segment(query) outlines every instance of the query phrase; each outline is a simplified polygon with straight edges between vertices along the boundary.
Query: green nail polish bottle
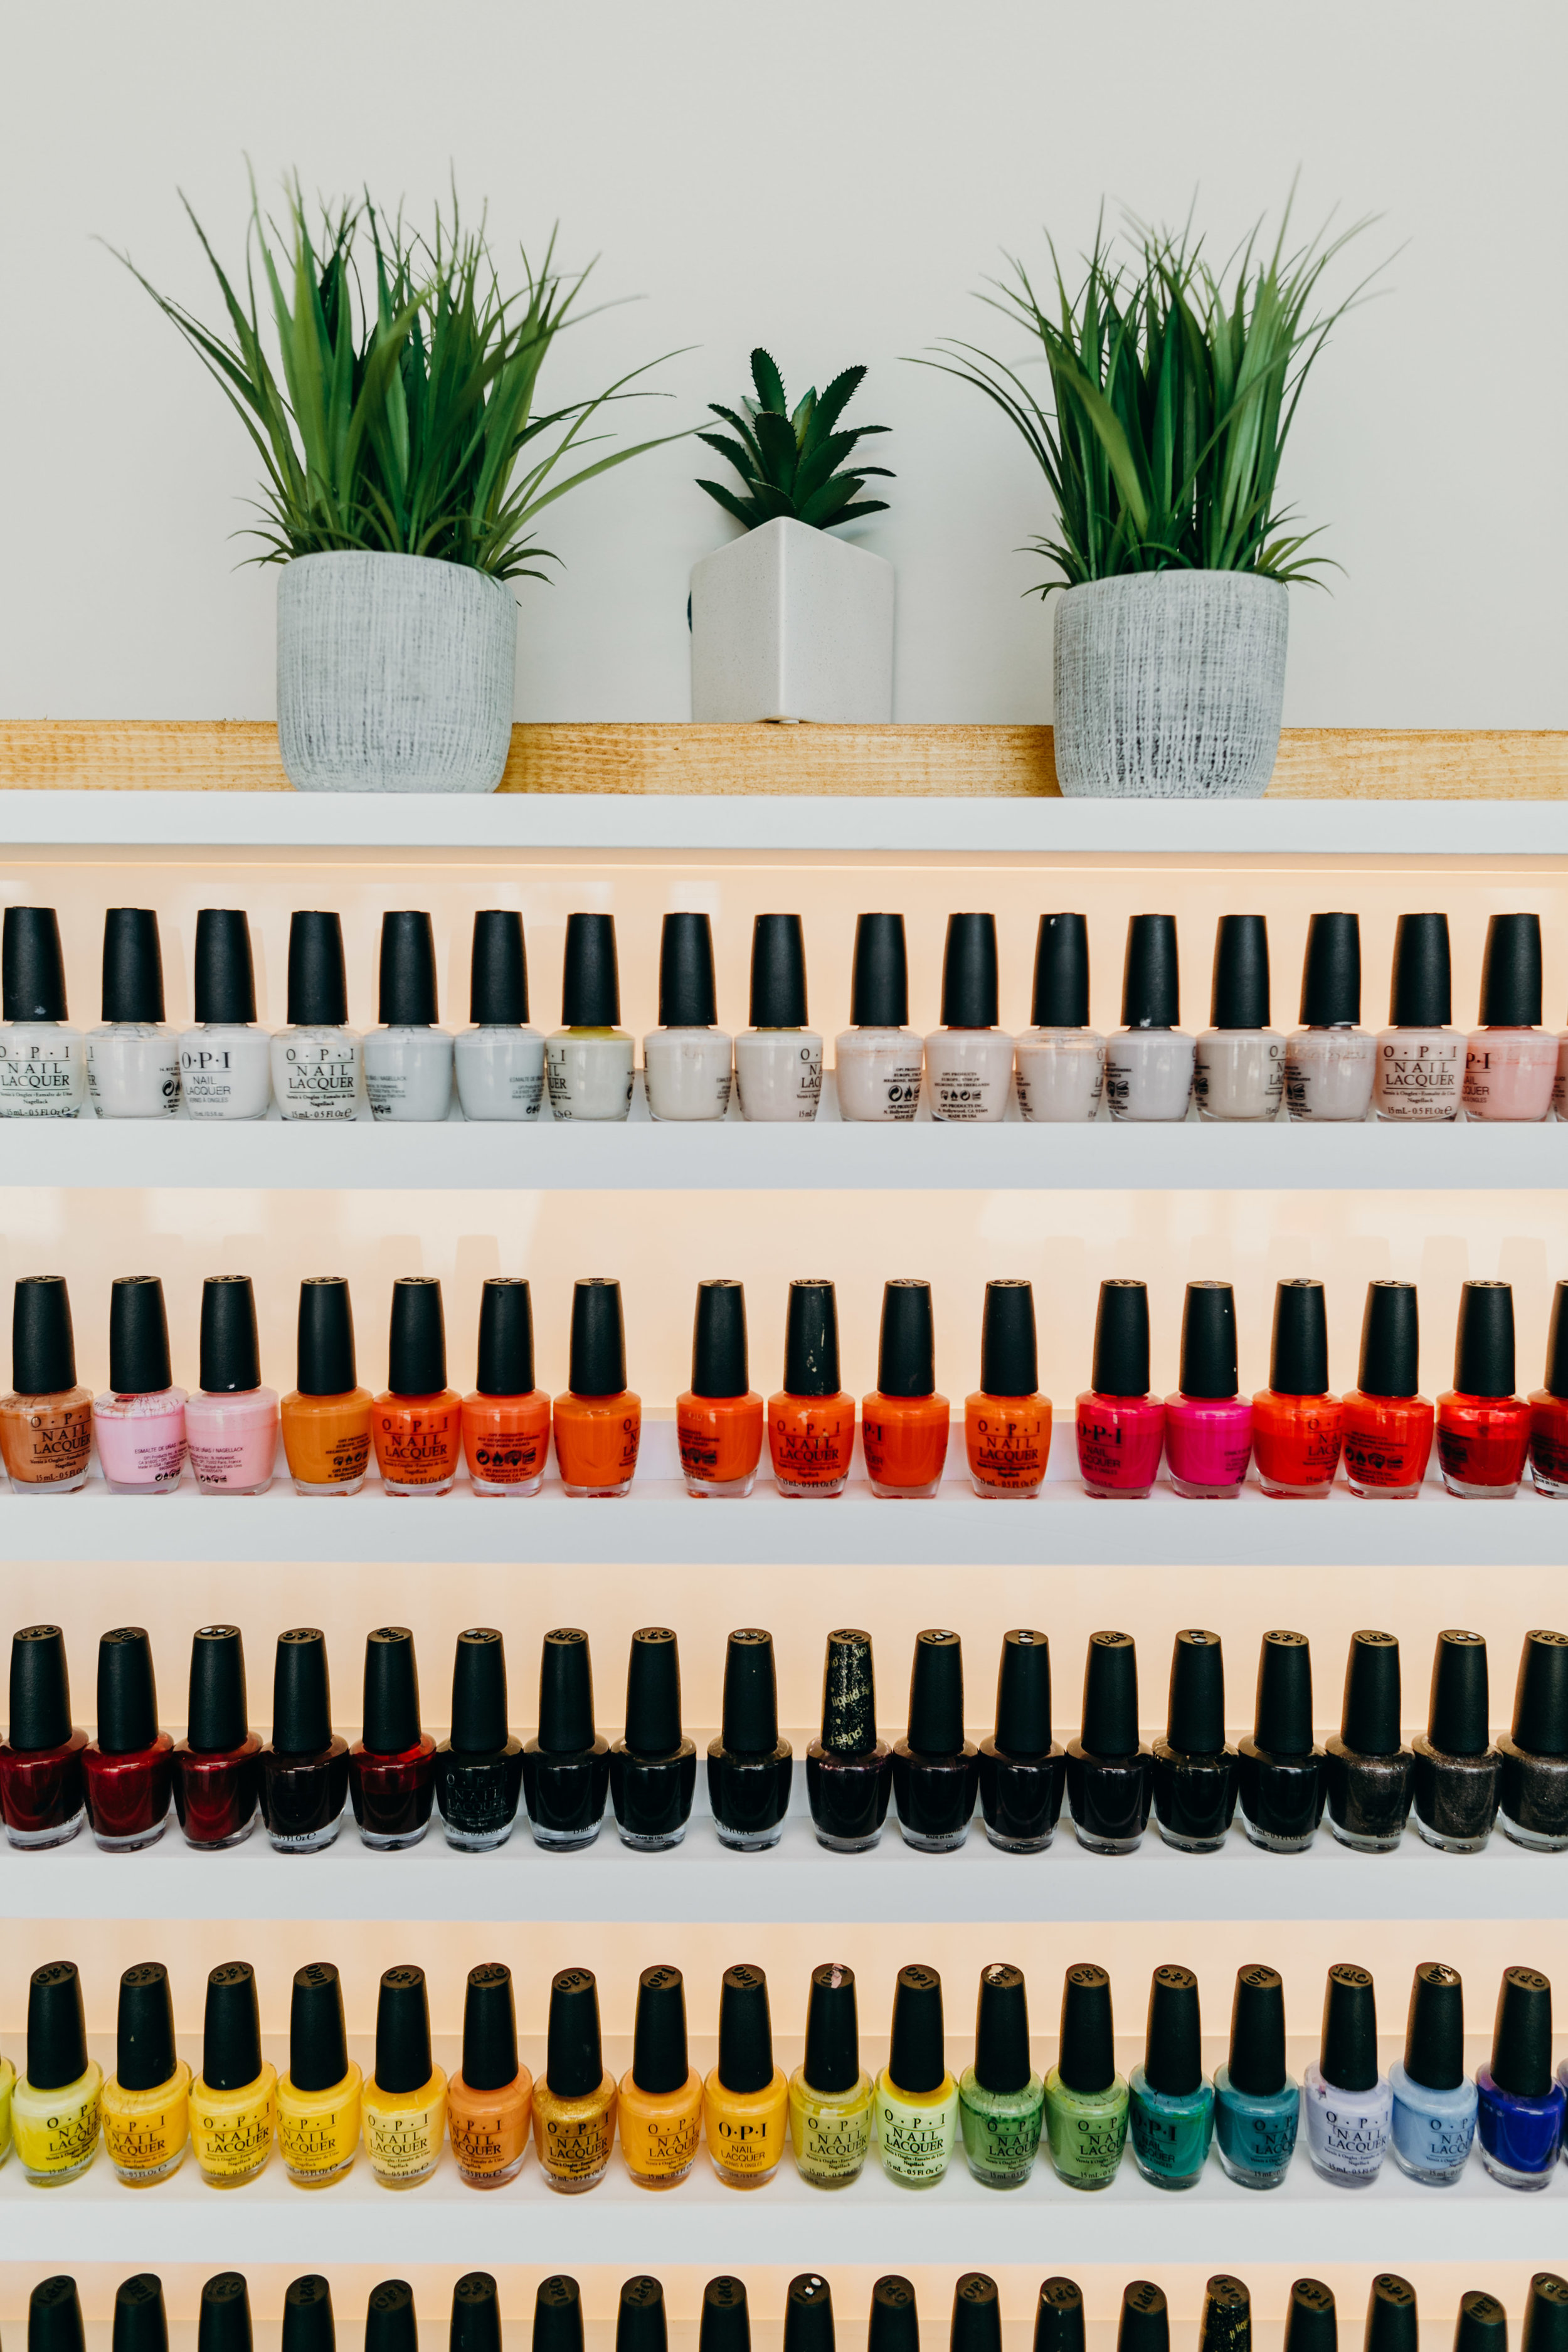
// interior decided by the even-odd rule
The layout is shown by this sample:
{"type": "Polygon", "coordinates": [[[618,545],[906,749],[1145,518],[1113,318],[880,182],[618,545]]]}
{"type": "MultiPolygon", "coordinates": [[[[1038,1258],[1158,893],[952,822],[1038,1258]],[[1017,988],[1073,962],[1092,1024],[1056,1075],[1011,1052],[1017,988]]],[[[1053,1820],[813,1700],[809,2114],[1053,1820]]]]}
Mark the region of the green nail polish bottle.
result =
{"type": "Polygon", "coordinates": [[[1046,2125],[1052,2160],[1059,2178],[1070,2188],[1088,2190],[1104,2188],[1113,2179],[1121,2156],[1128,2126],[1129,2091],[1126,2081],[1115,2071],[1110,1984],[1106,1970],[1088,1962],[1068,1969],[1064,1982],[1058,2062],[1045,2079],[1046,2125]]]}
{"type": "Polygon", "coordinates": [[[1001,2189],[1020,2185],[1029,2178],[1037,2157],[1044,2118],[1045,2083],[1030,2065],[1026,1985],[1023,1971],[1008,1964],[994,1962],[981,1971],[976,2018],[974,2063],[964,2070],[959,2084],[960,2122],[967,2162],[973,2177],[984,2186],[1001,2189]]]}
{"type": "Polygon", "coordinates": [[[1214,2090],[1202,2073],[1199,1997],[1196,1975],[1184,1967],[1170,1965],[1156,1969],[1152,1980],[1143,2065],[1134,2068],[1131,2080],[1131,2135],[1138,2170],[1156,2187],[1171,2189],[1189,2189],[1199,2179],[1208,2154],[1214,2122],[1214,2090]]]}

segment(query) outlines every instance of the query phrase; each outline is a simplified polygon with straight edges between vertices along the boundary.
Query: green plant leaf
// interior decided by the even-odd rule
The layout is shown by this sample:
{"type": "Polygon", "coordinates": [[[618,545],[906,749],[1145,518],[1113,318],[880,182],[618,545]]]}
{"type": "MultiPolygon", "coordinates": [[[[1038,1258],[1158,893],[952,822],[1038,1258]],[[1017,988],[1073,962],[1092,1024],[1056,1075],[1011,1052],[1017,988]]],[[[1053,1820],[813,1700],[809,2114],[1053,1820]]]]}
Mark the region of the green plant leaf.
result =
{"type": "Polygon", "coordinates": [[[762,409],[787,418],[787,403],[782,376],[774,362],[765,349],[758,347],[752,352],[751,362],[753,383],[762,409]]]}

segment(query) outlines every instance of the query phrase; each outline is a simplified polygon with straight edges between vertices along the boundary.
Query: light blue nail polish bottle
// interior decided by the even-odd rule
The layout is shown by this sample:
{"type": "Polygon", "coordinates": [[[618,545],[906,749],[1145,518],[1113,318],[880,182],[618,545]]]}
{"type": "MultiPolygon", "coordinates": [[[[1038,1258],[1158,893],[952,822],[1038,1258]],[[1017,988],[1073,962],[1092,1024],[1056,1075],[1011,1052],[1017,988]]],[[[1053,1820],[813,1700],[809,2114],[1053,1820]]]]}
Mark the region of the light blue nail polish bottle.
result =
{"type": "Polygon", "coordinates": [[[1282,1980],[1278,1971],[1259,1963],[1238,1969],[1232,2015],[1228,2059],[1214,2074],[1215,2131],[1223,2169],[1239,2186],[1261,2189],[1275,2188],[1284,2179],[1295,2147],[1300,2115],[1300,2091],[1285,2066],[1285,2027],[1282,1980]]]}
{"type": "Polygon", "coordinates": [[[1391,2148],[1397,2167],[1411,2178],[1431,2185],[1452,2185],[1463,2173],[1477,2127],[1478,2093],[1463,2069],[1463,1991],[1459,1972],[1439,1962],[1427,1962],[1417,1967],[1413,1984],[1404,2057],[1388,2070],[1393,2099],[1391,2148]]]}

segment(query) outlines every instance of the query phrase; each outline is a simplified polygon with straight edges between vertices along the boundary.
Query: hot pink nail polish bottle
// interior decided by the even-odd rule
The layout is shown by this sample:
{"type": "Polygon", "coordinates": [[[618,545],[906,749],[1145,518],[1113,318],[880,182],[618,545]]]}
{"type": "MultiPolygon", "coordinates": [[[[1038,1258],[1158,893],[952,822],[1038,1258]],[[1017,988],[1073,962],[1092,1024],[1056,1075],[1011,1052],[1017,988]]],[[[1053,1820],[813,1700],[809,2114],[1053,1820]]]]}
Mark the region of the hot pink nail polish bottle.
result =
{"type": "Polygon", "coordinates": [[[1147,1289],[1142,1281],[1111,1279],[1101,1283],[1096,1322],[1090,1389],[1076,1399],[1076,1433],[1080,1475],[1087,1492],[1103,1499],[1147,1497],[1158,1472],[1164,1439],[1165,1406],[1158,1397],[1149,1394],[1149,1338],[1147,1289]]]}
{"type": "Polygon", "coordinates": [[[1182,1325],[1180,1387],[1165,1402],[1165,1452],[1172,1485],[1177,1494],[1188,1498],[1233,1499],[1246,1478],[1251,1454],[1252,1411],[1250,1401],[1237,1393],[1237,1361],[1234,1296],[1230,1284],[1200,1280],[1187,1284],[1182,1325]]]}

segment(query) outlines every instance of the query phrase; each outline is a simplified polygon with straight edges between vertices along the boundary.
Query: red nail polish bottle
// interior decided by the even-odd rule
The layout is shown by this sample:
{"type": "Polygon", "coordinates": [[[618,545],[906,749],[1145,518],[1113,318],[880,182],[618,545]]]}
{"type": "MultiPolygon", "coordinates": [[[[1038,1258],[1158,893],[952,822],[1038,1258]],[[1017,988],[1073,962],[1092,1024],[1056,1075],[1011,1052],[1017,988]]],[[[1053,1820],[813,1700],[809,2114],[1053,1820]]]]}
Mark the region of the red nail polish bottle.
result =
{"type": "Polygon", "coordinates": [[[141,1627],[122,1627],[105,1633],[100,1639],[97,1686],[97,1736],[83,1751],[87,1812],[95,1842],[103,1851],[131,1851],[153,1843],[163,1834],[171,1804],[174,1744],[170,1735],[158,1727],[154,1671],[148,1633],[141,1627]]]}
{"type": "Polygon", "coordinates": [[[412,1633],[405,1627],[382,1627],[367,1636],[362,1739],[350,1751],[350,1790],[354,1815],[363,1843],[374,1848],[394,1849],[420,1842],[428,1828],[435,1790],[435,1741],[421,1729],[416,1662],[412,1633]]]}
{"type": "Polygon", "coordinates": [[[83,1754],[87,1746],[86,1733],[71,1724],[67,1658],[60,1627],[42,1624],[25,1628],[14,1634],[10,1668],[8,1738],[0,1745],[0,1807],[8,1843],[20,1848],[44,1848],[64,1843],[78,1833],[84,1817],[83,1754]]]}
{"type": "Polygon", "coordinates": [[[270,1843],[279,1852],[315,1852],[331,1844],[337,1837],[348,1801],[350,1770],[348,1744],[332,1731],[329,1672],[324,1635],[319,1628],[291,1628],[279,1636],[276,1654],[270,1742],[261,1750],[261,1810],[270,1843]]]}
{"type": "Polygon", "coordinates": [[[1515,1337],[1511,1286],[1501,1281],[1467,1281],[1462,1287],[1456,1341],[1454,1388],[1439,1396],[1436,1407],[1436,1444],[1443,1481],[1449,1493],[1461,1498],[1508,1498],[1517,1491],[1523,1472],[1531,1430],[1531,1408],[1514,1393],[1515,1337]]]}
{"type": "Polygon", "coordinates": [[[1533,1482],[1538,1494],[1550,1497],[1568,1496],[1568,1281],[1560,1281],[1554,1290],[1544,1373],[1544,1386],[1531,1395],[1531,1424],[1530,1454],[1533,1482]]]}
{"type": "Polygon", "coordinates": [[[1263,1493],[1276,1498],[1325,1498],[1339,1465],[1342,1437],[1342,1410],[1340,1400],[1328,1392],[1328,1355],[1325,1298],[1321,1282],[1304,1278],[1280,1281],[1277,1286],[1268,1388],[1253,1395],[1253,1450],[1263,1493]]]}
{"type": "Polygon", "coordinates": [[[216,1850],[248,1838],[254,1826],[260,1779],[260,1739],[248,1727],[241,1630],[230,1624],[200,1627],[193,1638],[186,1738],[175,1747],[174,1792],[177,1816],[188,1844],[216,1850]]]}
{"type": "Polygon", "coordinates": [[[1350,1492],[1363,1498],[1414,1499],[1419,1495],[1432,1449],[1435,1409],[1418,1391],[1418,1312],[1415,1285],[1394,1280],[1375,1280],[1367,1286],[1357,1385],[1343,1399],[1345,1466],[1350,1492]]]}
{"type": "Polygon", "coordinates": [[[1090,1388],[1076,1400],[1076,1434],[1080,1476],[1087,1492],[1095,1496],[1138,1498],[1150,1495],[1163,1450],[1165,1411],[1163,1400],[1149,1392],[1149,1330],[1146,1285],[1140,1281],[1113,1279],[1101,1282],[1097,1312],[1090,1388]]]}

